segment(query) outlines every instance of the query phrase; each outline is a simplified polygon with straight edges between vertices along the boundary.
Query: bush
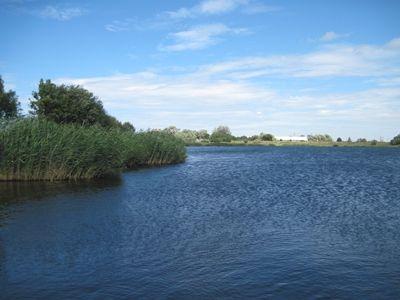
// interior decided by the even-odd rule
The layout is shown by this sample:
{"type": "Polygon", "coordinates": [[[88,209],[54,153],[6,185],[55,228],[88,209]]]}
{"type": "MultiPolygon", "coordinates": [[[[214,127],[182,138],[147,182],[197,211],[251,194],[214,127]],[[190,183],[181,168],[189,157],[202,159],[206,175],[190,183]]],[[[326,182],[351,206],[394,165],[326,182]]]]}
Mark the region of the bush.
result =
{"type": "Polygon", "coordinates": [[[337,142],[342,142],[342,138],[340,137],[338,137],[337,140],[337,142]]]}
{"type": "Polygon", "coordinates": [[[307,135],[308,141],[319,142],[332,142],[333,140],[331,136],[327,134],[319,134],[315,135],[307,135]]]}
{"type": "Polygon", "coordinates": [[[390,141],[391,146],[392,145],[400,145],[400,134],[396,136],[390,141]]]}
{"type": "Polygon", "coordinates": [[[234,138],[232,135],[230,130],[229,127],[225,126],[220,126],[215,129],[214,130],[210,137],[211,142],[216,143],[231,142],[234,138]]]}
{"type": "Polygon", "coordinates": [[[260,139],[263,141],[272,141],[274,140],[274,136],[271,134],[267,134],[261,133],[260,135],[260,139]]]}

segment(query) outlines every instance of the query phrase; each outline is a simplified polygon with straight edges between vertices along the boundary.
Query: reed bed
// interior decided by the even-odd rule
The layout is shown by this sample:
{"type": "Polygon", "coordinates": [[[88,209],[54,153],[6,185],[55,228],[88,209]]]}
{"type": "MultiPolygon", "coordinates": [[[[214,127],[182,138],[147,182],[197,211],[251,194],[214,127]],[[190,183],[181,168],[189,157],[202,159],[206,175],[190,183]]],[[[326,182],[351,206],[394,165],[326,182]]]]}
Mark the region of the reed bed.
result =
{"type": "Polygon", "coordinates": [[[37,118],[29,118],[0,123],[0,180],[6,181],[15,180],[69,180],[88,179],[116,174],[127,168],[135,168],[168,164],[181,162],[185,160],[186,154],[183,142],[171,135],[160,132],[144,132],[135,134],[117,129],[106,129],[94,126],[63,125],[37,118]]]}

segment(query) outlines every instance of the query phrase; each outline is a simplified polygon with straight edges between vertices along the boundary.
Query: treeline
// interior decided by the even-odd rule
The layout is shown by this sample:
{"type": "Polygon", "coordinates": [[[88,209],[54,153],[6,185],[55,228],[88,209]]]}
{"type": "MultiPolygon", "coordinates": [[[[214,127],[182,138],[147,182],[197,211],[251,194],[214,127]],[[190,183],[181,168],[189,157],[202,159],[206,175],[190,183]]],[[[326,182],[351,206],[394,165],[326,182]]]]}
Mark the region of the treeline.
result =
{"type": "Polygon", "coordinates": [[[156,166],[181,162],[185,160],[186,154],[184,142],[174,135],[163,131],[143,131],[135,132],[134,126],[129,123],[122,123],[106,113],[102,103],[96,96],[79,86],[69,85],[56,85],[49,80],[45,81],[41,80],[37,91],[33,92],[33,97],[30,104],[31,110],[29,116],[22,116],[19,101],[14,91],[5,91],[3,82],[0,76],[0,180],[66,180],[89,179],[118,173],[125,169],[156,166]]]}
{"type": "Polygon", "coordinates": [[[213,143],[217,144],[222,143],[228,143],[236,141],[240,141],[244,142],[251,141],[272,141],[276,139],[272,134],[266,133],[261,133],[258,135],[248,136],[234,136],[228,126],[221,125],[214,129],[210,135],[205,129],[199,130],[193,130],[185,129],[181,130],[173,126],[168,127],[162,130],[163,131],[168,133],[173,134],[183,140],[188,145],[199,143],[213,143]]]}
{"type": "MultiPolygon", "coordinates": [[[[266,133],[262,132],[258,135],[244,136],[246,135],[238,136],[234,136],[228,126],[221,126],[216,127],[211,133],[204,129],[199,130],[179,129],[175,126],[171,126],[164,129],[162,131],[172,134],[181,139],[188,145],[215,144],[226,144],[230,143],[243,144],[262,144],[266,142],[270,144],[282,142],[291,142],[289,141],[284,141],[270,133],[266,133]]],[[[372,146],[385,143],[375,140],[368,140],[364,138],[358,138],[357,140],[353,141],[350,137],[344,140],[340,136],[335,140],[328,134],[315,134],[313,135],[307,135],[306,141],[297,141],[297,142],[315,144],[331,144],[338,145],[342,144],[353,145],[353,144],[360,145],[372,145],[372,146]]],[[[393,138],[390,143],[392,145],[400,145],[400,134],[393,138]]],[[[296,140],[292,141],[296,142],[296,140]]]]}

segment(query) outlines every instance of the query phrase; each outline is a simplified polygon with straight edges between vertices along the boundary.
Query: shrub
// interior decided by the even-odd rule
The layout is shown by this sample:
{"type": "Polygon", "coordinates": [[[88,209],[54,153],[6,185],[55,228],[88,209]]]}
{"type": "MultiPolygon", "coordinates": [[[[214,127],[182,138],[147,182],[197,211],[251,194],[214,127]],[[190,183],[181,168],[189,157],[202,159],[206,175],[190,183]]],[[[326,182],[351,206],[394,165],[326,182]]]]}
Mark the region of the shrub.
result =
{"type": "Polygon", "coordinates": [[[342,138],[340,137],[338,137],[337,140],[337,142],[342,142],[342,138]]]}
{"type": "Polygon", "coordinates": [[[327,134],[319,134],[315,135],[307,135],[308,141],[319,142],[332,142],[333,140],[331,136],[327,134]]]}
{"type": "Polygon", "coordinates": [[[272,134],[268,134],[262,133],[260,135],[260,139],[263,141],[272,141],[274,140],[274,136],[272,134]]]}
{"type": "Polygon", "coordinates": [[[215,129],[214,130],[210,137],[211,142],[215,143],[230,142],[234,139],[228,126],[220,126],[215,129]]]}
{"type": "Polygon", "coordinates": [[[399,134],[393,138],[390,142],[391,145],[400,145],[400,134],[399,134]]]}

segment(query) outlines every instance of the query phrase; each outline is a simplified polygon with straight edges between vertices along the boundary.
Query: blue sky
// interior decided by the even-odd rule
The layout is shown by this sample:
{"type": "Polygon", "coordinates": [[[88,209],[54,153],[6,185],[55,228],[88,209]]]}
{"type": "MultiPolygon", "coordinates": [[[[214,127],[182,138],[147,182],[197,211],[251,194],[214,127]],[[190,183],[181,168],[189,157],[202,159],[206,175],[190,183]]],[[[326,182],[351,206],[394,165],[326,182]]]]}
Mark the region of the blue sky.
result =
{"type": "Polygon", "coordinates": [[[35,89],[40,78],[51,79],[57,83],[80,84],[99,96],[108,112],[123,121],[130,121],[138,128],[162,128],[172,125],[182,128],[211,130],[221,124],[228,125],[236,135],[270,132],[276,135],[326,133],[342,137],[391,138],[400,132],[400,1],[287,1],[245,0],[150,1],[76,1],[0,0],[0,72],[8,88],[16,89],[26,113],[31,93],[35,89]]]}

